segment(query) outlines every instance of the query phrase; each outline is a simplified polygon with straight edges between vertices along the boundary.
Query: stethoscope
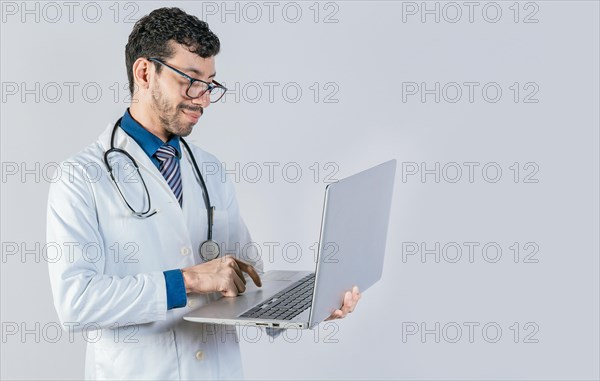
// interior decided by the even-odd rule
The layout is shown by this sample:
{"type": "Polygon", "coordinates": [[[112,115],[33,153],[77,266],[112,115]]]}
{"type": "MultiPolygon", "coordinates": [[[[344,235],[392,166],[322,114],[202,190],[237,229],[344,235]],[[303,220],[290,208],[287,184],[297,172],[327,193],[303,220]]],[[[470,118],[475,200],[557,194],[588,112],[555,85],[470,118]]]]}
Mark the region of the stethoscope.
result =
{"type": "MultiPolygon", "coordinates": [[[[104,156],[104,161],[111,178],[117,189],[121,197],[134,216],[141,219],[151,217],[159,211],[155,209],[152,209],[149,191],[141,174],[136,160],[126,151],[122,149],[114,147],[114,141],[117,129],[120,125],[121,117],[115,124],[112,131],[110,146],[109,150],[105,151],[104,156]],[[129,204],[119,186],[113,174],[113,169],[109,162],[108,157],[111,153],[119,153],[124,155],[132,162],[143,185],[148,202],[148,206],[146,210],[142,212],[138,212],[129,204]]],[[[208,228],[207,238],[199,247],[199,255],[205,261],[209,261],[217,258],[220,254],[220,247],[212,238],[212,231],[214,219],[214,213],[215,207],[211,205],[208,191],[206,185],[195,158],[187,142],[183,138],[179,138],[192,160],[193,166],[199,180],[202,190],[204,202],[207,210],[208,228]]]]}

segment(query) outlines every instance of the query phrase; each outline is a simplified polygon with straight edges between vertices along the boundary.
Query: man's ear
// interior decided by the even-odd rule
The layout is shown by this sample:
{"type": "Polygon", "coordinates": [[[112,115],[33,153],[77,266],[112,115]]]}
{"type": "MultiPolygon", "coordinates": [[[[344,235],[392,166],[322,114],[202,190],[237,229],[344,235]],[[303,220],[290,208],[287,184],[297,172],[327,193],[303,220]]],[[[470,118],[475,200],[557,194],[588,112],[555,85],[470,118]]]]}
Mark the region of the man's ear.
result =
{"type": "Polygon", "coordinates": [[[139,91],[143,89],[147,89],[149,88],[151,72],[153,73],[151,66],[151,62],[144,58],[139,57],[133,64],[132,70],[134,81],[134,85],[135,89],[139,91]]]}

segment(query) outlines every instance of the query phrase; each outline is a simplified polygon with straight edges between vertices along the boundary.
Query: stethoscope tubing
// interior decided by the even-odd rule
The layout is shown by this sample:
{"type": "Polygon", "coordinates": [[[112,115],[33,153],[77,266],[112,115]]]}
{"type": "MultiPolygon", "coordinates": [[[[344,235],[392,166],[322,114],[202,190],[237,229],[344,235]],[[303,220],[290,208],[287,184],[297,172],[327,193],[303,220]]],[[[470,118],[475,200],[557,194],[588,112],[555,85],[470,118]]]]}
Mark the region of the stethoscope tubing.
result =
{"type": "MultiPolygon", "coordinates": [[[[207,240],[202,243],[199,248],[199,253],[202,259],[206,261],[214,259],[220,255],[220,246],[212,240],[212,230],[214,219],[214,206],[211,205],[210,198],[206,184],[194,155],[187,142],[181,136],[180,139],[184,146],[192,162],[195,171],[197,175],[202,189],[204,202],[206,207],[208,224],[207,240]],[[205,250],[208,248],[213,248],[210,250],[205,250]]],[[[110,148],[104,154],[104,161],[111,178],[127,207],[132,211],[133,215],[139,218],[147,218],[152,216],[157,213],[157,210],[152,211],[149,191],[141,173],[139,175],[143,184],[148,202],[148,207],[146,211],[140,212],[136,212],[131,206],[120,189],[113,174],[112,167],[109,163],[108,156],[114,152],[125,155],[133,164],[139,173],[139,167],[135,159],[126,151],[114,146],[114,141],[117,129],[120,125],[121,119],[120,117],[115,124],[111,133],[110,148]]]]}

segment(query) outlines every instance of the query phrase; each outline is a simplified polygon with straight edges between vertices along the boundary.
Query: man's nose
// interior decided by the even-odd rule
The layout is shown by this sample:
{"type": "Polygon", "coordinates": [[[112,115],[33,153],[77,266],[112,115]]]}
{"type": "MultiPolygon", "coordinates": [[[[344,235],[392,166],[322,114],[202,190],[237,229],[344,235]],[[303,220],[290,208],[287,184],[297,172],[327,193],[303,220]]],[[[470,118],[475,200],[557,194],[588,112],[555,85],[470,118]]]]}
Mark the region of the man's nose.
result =
{"type": "Polygon", "coordinates": [[[210,104],[210,94],[207,90],[204,94],[197,98],[193,99],[192,100],[193,103],[199,105],[203,108],[205,108],[209,106],[210,104]]]}

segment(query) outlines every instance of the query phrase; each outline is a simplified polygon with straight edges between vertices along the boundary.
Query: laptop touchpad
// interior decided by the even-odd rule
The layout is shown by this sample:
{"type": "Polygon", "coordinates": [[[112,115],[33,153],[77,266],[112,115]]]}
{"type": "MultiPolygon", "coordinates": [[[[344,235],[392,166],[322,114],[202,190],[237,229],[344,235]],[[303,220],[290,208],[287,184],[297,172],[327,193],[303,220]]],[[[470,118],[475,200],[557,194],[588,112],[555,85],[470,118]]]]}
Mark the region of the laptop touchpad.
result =
{"type": "Polygon", "coordinates": [[[261,278],[265,280],[282,281],[288,281],[298,274],[298,273],[299,272],[295,271],[274,270],[266,273],[266,274],[261,278]]]}

